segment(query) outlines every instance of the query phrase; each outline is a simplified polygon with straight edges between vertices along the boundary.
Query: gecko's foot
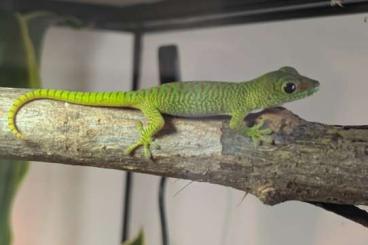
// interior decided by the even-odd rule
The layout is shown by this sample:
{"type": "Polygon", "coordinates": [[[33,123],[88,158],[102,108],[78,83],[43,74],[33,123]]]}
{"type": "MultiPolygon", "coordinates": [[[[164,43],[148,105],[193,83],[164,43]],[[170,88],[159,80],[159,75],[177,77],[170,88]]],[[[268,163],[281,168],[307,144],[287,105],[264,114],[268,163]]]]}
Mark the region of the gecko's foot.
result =
{"type": "Polygon", "coordinates": [[[138,147],[143,146],[144,148],[144,157],[147,159],[151,159],[152,155],[151,156],[150,146],[151,142],[148,142],[145,140],[140,139],[137,143],[133,144],[126,149],[125,154],[128,155],[132,154],[138,147]]]}
{"type": "MultiPolygon", "coordinates": [[[[143,146],[144,148],[144,157],[147,159],[151,159],[152,155],[151,156],[150,146],[152,142],[152,138],[150,136],[149,138],[141,136],[141,138],[135,143],[130,146],[125,150],[125,154],[128,155],[132,154],[138,147],[143,146]]],[[[138,121],[136,124],[137,129],[140,133],[142,135],[143,130],[143,126],[142,122],[138,121]]]]}
{"type": "Polygon", "coordinates": [[[264,121],[262,121],[252,127],[244,129],[242,133],[242,134],[251,138],[254,145],[256,146],[260,145],[261,142],[270,143],[272,143],[273,139],[271,135],[274,132],[269,128],[263,128],[264,124],[264,121]]]}

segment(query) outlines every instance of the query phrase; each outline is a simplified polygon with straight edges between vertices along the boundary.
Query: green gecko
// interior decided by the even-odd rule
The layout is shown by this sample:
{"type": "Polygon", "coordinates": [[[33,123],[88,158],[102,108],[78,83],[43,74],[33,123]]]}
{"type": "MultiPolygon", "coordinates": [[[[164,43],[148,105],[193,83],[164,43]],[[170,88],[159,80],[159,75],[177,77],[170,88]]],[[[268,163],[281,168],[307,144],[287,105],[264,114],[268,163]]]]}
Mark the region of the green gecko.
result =
{"type": "Polygon", "coordinates": [[[165,84],[160,86],[136,91],[98,92],[80,92],[60,90],[42,89],[33,90],[22,95],[15,100],[8,113],[8,128],[18,138],[22,140],[23,136],[17,128],[15,122],[16,114],[21,107],[32,100],[47,99],[62,101],[76,104],[92,106],[125,107],[139,109],[149,121],[144,127],[141,121],[136,124],[140,135],[139,139],[125,150],[127,155],[131,153],[137,148],[143,145],[145,158],[151,158],[150,146],[154,135],[163,128],[165,122],[162,114],[185,117],[204,117],[218,115],[224,115],[231,116],[229,127],[241,134],[252,138],[253,142],[258,142],[273,132],[269,129],[262,129],[263,122],[250,127],[245,126],[244,119],[247,114],[254,110],[278,105],[303,98],[312,94],[318,90],[319,82],[301,75],[293,67],[283,67],[278,70],[267,73],[255,79],[244,82],[213,82],[209,81],[195,82],[177,82],[165,84]]]}

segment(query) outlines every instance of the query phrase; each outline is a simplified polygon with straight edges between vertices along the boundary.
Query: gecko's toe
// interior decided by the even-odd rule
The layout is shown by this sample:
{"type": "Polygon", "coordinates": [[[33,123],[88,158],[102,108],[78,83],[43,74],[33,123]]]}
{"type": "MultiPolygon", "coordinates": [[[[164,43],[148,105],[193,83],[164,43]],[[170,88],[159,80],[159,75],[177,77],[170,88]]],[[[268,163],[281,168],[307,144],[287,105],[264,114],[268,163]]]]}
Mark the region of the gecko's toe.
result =
{"type": "Polygon", "coordinates": [[[268,128],[263,128],[264,124],[263,120],[257,124],[252,127],[247,129],[247,131],[245,131],[245,134],[251,138],[252,140],[253,145],[256,147],[260,145],[262,143],[271,143],[273,142],[273,138],[271,134],[273,133],[272,129],[268,128]]]}
{"type": "Polygon", "coordinates": [[[150,159],[152,158],[152,154],[151,153],[149,144],[145,144],[144,147],[144,156],[146,159],[150,159]]]}
{"type": "Polygon", "coordinates": [[[254,147],[258,147],[261,143],[261,140],[257,137],[252,137],[252,142],[254,147]]]}
{"type": "Polygon", "coordinates": [[[272,129],[268,128],[264,129],[262,129],[261,128],[260,133],[262,136],[269,135],[273,133],[272,129]]]}
{"type": "Polygon", "coordinates": [[[139,141],[134,144],[130,146],[125,150],[125,154],[127,155],[131,155],[137,148],[143,146],[143,152],[144,156],[146,159],[150,159],[152,157],[150,149],[151,141],[150,139],[140,139],[139,141]]]}
{"type": "Polygon", "coordinates": [[[131,155],[139,146],[143,145],[142,143],[138,142],[130,146],[124,151],[125,155],[131,155]]]}
{"type": "Polygon", "coordinates": [[[141,121],[137,121],[136,124],[136,129],[137,129],[139,133],[141,133],[143,129],[143,123],[141,121]]]}
{"type": "Polygon", "coordinates": [[[264,135],[262,138],[262,142],[269,144],[272,144],[274,140],[272,136],[273,135],[264,135]]]}

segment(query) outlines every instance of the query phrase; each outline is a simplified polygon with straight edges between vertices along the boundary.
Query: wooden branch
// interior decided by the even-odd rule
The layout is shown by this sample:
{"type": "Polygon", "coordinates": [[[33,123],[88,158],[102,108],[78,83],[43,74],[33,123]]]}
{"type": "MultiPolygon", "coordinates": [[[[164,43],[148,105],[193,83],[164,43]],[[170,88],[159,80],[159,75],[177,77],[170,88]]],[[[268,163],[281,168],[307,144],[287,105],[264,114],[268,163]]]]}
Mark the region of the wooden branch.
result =
{"type": "Polygon", "coordinates": [[[154,162],[141,157],[141,150],[133,157],[123,155],[124,149],[138,138],[135,128],[135,121],[144,119],[139,111],[131,110],[89,107],[48,100],[33,101],[22,108],[17,117],[17,125],[26,137],[27,141],[16,140],[7,127],[7,112],[14,99],[28,90],[18,89],[0,88],[0,158],[6,158],[52,162],[118,169],[219,184],[250,192],[268,204],[274,204],[289,200],[345,204],[368,204],[368,130],[368,126],[332,126],[308,122],[281,108],[267,110],[248,118],[248,123],[263,117],[268,126],[275,131],[275,144],[255,147],[248,138],[237,134],[228,128],[227,119],[217,118],[201,120],[177,118],[167,118],[167,124],[156,140],[153,149],[154,162]]]}

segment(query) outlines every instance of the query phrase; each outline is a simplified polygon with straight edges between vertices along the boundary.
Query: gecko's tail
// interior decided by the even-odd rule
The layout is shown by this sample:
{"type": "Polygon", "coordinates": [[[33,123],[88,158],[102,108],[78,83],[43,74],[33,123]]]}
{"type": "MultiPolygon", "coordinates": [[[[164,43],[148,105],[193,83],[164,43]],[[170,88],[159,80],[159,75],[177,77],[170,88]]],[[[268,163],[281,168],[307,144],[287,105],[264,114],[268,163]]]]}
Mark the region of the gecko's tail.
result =
{"type": "Polygon", "coordinates": [[[62,90],[42,89],[38,89],[26,93],[21,96],[14,101],[8,112],[8,126],[11,132],[19,139],[23,138],[22,134],[18,129],[15,122],[16,117],[17,113],[22,106],[27,103],[34,100],[43,99],[48,99],[67,102],[75,104],[95,106],[123,107],[129,107],[134,106],[134,101],[132,101],[135,97],[133,92],[124,92],[120,91],[114,92],[79,92],[62,90]]]}

